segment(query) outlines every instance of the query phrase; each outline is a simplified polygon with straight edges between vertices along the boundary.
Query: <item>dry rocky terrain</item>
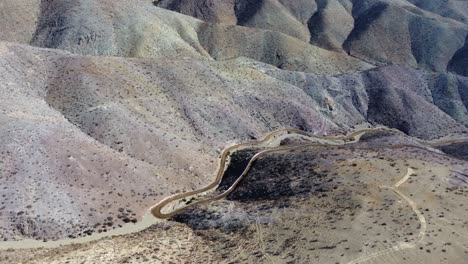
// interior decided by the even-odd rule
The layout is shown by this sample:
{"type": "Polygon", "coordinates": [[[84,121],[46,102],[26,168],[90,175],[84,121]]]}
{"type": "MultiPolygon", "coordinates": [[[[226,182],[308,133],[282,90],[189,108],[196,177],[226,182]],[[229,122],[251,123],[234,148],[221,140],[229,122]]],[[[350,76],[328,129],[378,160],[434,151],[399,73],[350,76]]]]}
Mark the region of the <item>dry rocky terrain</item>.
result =
{"type": "MultiPolygon", "coordinates": [[[[463,263],[468,255],[468,208],[465,202],[468,192],[468,25],[468,0],[79,0],[1,0],[0,5],[0,199],[0,263],[339,263],[463,263]],[[365,134],[359,142],[341,146],[323,145],[286,153],[274,153],[258,160],[241,184],[224,200],[193,207],[167,220],[148,219],[149,208],[170,195],[195,190],[213,181],[221,151],[231,145],[261,138],[271,131],[291,126],[318,135],[348,134],[361,128],[386,127],[400,131],[365,134]]],[[[220,193],[233,183],[253,155],[265,148],[253,148],[233,153],[224,177],[214,194],[220,193]]],[[[283,145],[304,145],[304,140],[284,140],[283,145]]]]}
{"type": "MultiPolygon", "coordinates": [[[[75,263],[92,262],[98,259],[104,263],[254,263],[383,263],[463,263],[468,253],[466,235],[468,207],[464,201],[468,192],[467,178],[468,162],[438,153],[435,149],[426,149],[408,145],[413,140],[390,134],[379,134],[363,137],[361,142],[343,146],[317,146],[285,154],[273,154],[260,159],[254,166],[248,176],[227,199],[206,205],[193,207],[167,221],[158,223],[147,229],[138,233],[104,239],[86,244],[72,245],[51,249],[6,250],[2,260],[21,263],[75,263]],[[389,147],[394,143],[404,146],[389,147]]],[[[231,184],[254,151],[246,150],[235,154],[218,189],[222,191],[231,184]]],[[[302,144],[296,141],[284,144],[302,144]]]]}

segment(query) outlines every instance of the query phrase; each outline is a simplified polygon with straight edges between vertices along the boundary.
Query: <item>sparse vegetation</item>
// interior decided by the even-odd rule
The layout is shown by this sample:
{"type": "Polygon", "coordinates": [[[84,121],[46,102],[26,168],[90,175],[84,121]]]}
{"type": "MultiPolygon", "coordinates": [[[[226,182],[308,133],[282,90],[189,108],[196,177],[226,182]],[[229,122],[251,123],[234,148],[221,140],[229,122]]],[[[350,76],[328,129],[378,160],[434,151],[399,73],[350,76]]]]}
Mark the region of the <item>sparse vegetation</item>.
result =
{"type": "Polygon", "coordinates": [[[468,167],[467,163],[468,107],[468,6],[463,1],[375,0],[358,1],[344,0],[49,0],[1,0],[0,11],[0,263],[94,263],[98,259],[103,263],[354,263],[376,257],[375,262],[422,263],[463,263],[468,253],[467,226],[468,167]],[[172,195],[198,189],[212,182],[222,150],[227,146],[260,139],[269,132],[290,126],[308,133],[283,133],[266,145],[249,144],[230,155],[225,177],[214,193],[199,193],[168,204],[164,209],[168,212],[189,206],[168,221],[161,221],[147,230],[150,207],[172,195]],[[198,202],[215,197],[230,188],[256,153],[280,146],[303,146],[312,141],[323,144],[261,156],[227,199],[203,205],[198,202]],[[385,125],[387,130],[341,139],[311,139],[310,135],[337,135],[385,125]],[[30,248],[57,245],[58,241],[87,241],[93,242],[56,248],[30,248]],[[393,255],[382,258],[390,248],[393,255]],[[13,245],[27,249],[7,249],[13,245]]]}

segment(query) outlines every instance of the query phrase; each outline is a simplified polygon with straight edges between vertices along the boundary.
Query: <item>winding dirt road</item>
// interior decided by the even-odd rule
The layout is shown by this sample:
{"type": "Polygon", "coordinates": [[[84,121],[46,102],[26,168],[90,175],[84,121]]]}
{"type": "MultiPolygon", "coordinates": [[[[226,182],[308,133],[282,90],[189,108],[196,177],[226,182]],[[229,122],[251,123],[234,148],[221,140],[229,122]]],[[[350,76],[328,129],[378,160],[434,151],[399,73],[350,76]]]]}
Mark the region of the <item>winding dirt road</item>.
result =
{"type": "MultiPolygon", "coordinates": [[[[367,129],[360,130],[344,136],[318,136],[298,129],[290,128],[284,128],[269,133],[261,141],[243,143],[231,146],[225,149],[222,153],[220,158],[220,162],[215,180],[211,183],[203,188],[185,193],[177,194],[166,198],[151,208],[151,212],[156,218],[167,219],[175,215],[192,206],[210,203],[224,198],[234,191],[234,190],[247,174],[255,161],[269,154],[290,152],[303,150],[311,147],[323,145],[344,145],[358,142],[361,136],[368,133],[375,133],[389,131],[401,133],[401,131],[387,128],[367,129]],[[174,202],[179,201],[204,193],[217,187],[220,183],[226,169],[227,160],[230,154],[236,151],[247,148],[259,147],[273,139],[280,134],[286,132],[306,136],[311,140],[315,139],[324,141],[328,141],[327,144],[319,143],[310,143],[298,146],[282,147],[276,147],[259,152],[252,157],[243,172],[228,190],[215,197],[196,201],[167,213],[161,212],[165,207],[174,202]]],[[[365,150],[386,149],[415,148],[434,153],[437,155],[455,158],[439,152],[435,152],[423,147],[404,144],[400,145],[380,147],[381,148],[355,148],[365,150]]],[[[420,140],[419,143],[429,146],[453,140],[442,141],[434,143],[430,143],[420,140]]]]}
{"type": "Polygon", "coordinates": [[[291,128],[285,128],[270,132],[262,141],[243,143],[231,146],[227,148],[222,152],[218,169],[215,180],[211,183],[203,188],[185,193],[177,194],[169,197],[163,200],[151,208],[151,213],[156,217],[162,219],[166,219],[171,217],[190,207],[197,205],[210,203],[224,198],[230,194],[238,185],[247,174],[255,161],[264,156],[274,153],[281,153],[300,150],[309,148],[312,146],[325,145],[320,143],[312,143],[299,146],[283,147],[277,147],[259,152],[252,157],[243,172],[229,189],[217,196],[212,198],[197,201],[167,213],[162,212],[163,208],[175,201],[179,201],[195,195],[201,194],[210,190],[211,190],[219,185],[223,177],[229,155],[233,152],[248,148],[259,147],[273,139],[276,136],[282,133],[292,133],[305,136],[312,140],[313,139],[328,141],[329,144],[346,144],[358,142],[360,136],[367,133],[374,133],[386,131],[395,131],[393,130],[384,128],[376,129],[368,129],[360,130],[344,136],[320,136],[297,129],[291,128]]]}
{"type": "MultiPolygon", "coordinates": [[[[263,140],[238,144],[229,147],[224,150],[221,155],[218,169],[215,180],[210,184],[200,189],[168,197],[152,207],[142,221],[140,221],[136,224],[130,224],[118,229],[103,233],[96,233],[90,236],[79,238],[44,242],[30,239],[18,241],[8,241],[0,242],[0,250],[14,248],[19,249],[42,248],[54,248],[69,244],[79,244],[88,242],[117,235],[124,235],[140,231],[163,219],[169,218],[192,206],[213,202],[224,198],[234,191],[238,185],[247,174],[256,160],[269,154],[276,153],[284,153],[302,150],[316,146],[339,146],[359,142],[361,136],[367,133],[375,133],[389,131],[400,133],[400,131],[393,129],[383,128],[363,129],[344,136],[320,136],[294,128],[284,128],[268,133],[263,140]],[[304,144],[299,146],[280,146],[261,151],[253,156],[242,173],[228,190],[215,197],[196,201],[190,204],[167,213],[161,212],[165,207],[174,202],[183,200],[185,198],[205,193],[218,186],[222,179],[229,157],[233,152],[248,148],[262,147],[273,142],[278,145],[279,140],[298,135],[305,136],[311,143],[304,144]],[[286,133],[283,137],[279,136],[286,133]],[[319,142],[311,142],[314,140],[319,142]]],[[[454,157],[422,147],[413,145],[399,145],[394,146],[354,148],[364,150],[373,150],[407,148],[415,148],[430,152],[437,155],[453,158],[454,157]]],[[[403,179],[393,187],[389,187],[402,197],[415,209],[409,199],[397,190],[398,186],[407,180],[403,179]]],[[[431,143],[418,141],[425,146],[431,146],[431,143]]],[[[408,247],[408,245],[400,245],[400,248],[408,247]]]]}

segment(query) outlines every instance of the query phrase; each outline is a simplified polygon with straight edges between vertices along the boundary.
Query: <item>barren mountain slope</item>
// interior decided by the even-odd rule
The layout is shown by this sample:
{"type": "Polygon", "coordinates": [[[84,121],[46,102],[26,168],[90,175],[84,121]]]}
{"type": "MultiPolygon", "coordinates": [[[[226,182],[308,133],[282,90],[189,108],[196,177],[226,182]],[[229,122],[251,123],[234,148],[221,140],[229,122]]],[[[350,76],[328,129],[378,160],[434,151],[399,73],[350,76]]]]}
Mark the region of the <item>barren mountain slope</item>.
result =
{"type": "Polygon", "coordinates": [[[40,6],[41,0],[19,0],[15,1],[0,1],[0,40],[6,41],[26,43],[30,42],[34,34],[40,13],[40,6]]]}
{"type": "MultiPolygon", "coordinates": [[[[468,42],[467,1],[443,0],[13,0],[1,0],[0,9],[0,202],[0,263],[140,263],[144,261],[160,263],[464,263],[467,255],[467,199],[468,73],[468,42]],[[167,220],[152,218],[150,208],[170,195],[197,190],[214,180],[220,156],[225,148],[241,142],[257,141],[277,129],[293,127],[303,132],[286,132],[261,145],[227,153],[227,173],[214,193],[199,191],[201,197],[219,194],[231,186],[256,152],[267,150],[289,149],[261,157],[228,198],[188,209],[167,220]],[[370,129],[341,140],[309,137],[304,135],[344,135],[365,128],[370,129]]],[[[169,210],[202,198],[184,197],[163,209],[169,210]]]]}
{"type": "MultiPolygon", "coordinates": [[[[154,2],[159,6],[211,22],[219,22],[277,31],[330,50],[345,52],[373,64],[400,64],[414,67],[418,66],[429,70],[442,72],[446,71],[450,60],[463,60],[459,51],[464,44],[464,40],[468,33],[468,23],[466,16],[468,5],[466,1],[384,0],[294,0],[287,1],[273,0],[224,0],[218,1],[204,0],[200,1],[188,0],[162,0],[154,2]]],[[[463,73],[455,70],[459,74],[463,73]]]]}
{"type": "Polygon", "coordinates": [[[6,200],[2,202],[2,237],[8,239],[26,237],[55,238],[78,234],[109,216],[115,219],[121,207],[133,210],[140,218],[147,208],[163,197],[171,193],[195,188],[209,181],[216,166],[217,151],[231,142],[261,135],[275,128],[301,125],[305,129],[322,133],[337,131],[337,126],[317,111],[316,103],[299,88],[279,83],[274,79],[249,68],[234,68],[233,72],[224,70],[224,65],[190,60],[173,61],[157,60],[127,60],[120,58],[105,58],[83,57],[56,51],[11,44],[1,44],[2,91],[1,95],[2,141],[2,191],[6,200]],[[57,221],[54,228],[47,227],[51,221],[57,221]],[[31,191],[25,192],[25,185],[31,191]],[[93,192],[97,188],[101,191],[93,192]]]}
{"type": "Polygon", "coordinates": [[[244,56],[291,70],[331,74],[367,69],[372,66],[347,56],[345,52],[375,65],[398,64],[441,72],[448,70],[464,75],[463,60],[466,56],[463,48],[468,32],[468,26],[462,14],[467,7],[464,3],[445,4],[441,7],[428,1],[408,1],[368,0],[364,1],[334,0],[305,0],[283,1],[276,0],[236,1],[232,0],[214,1],[209,0],[197,1],[188,0],[151,2],[147,0],[119,1],[104,0],[56,1],[24,0],[18,3],[2,2],[2,18],[0,40],[27,43],[42,47],[64,49],[76,53],[88,55],[106,55],[140,57],[190,57],[200,59],[224,59],[236,56],[244,56]],[[205,20],[208,24],[196,19],[166,11],[158,6],[173,10],[205,20]],[[243,27],[228,27],[229,24],[247,26],[255,29],[248,30],[243,27]],[[317,61],[329,61],[329,65],[322,65],[317,61]],[[328,52],[315,46],[342,53],[328,52]]]}
{"type": "Polygon", "coordinates": [[[6,5],[3,11],[10,14],[5,20],[9,21],[0,27],[5,27],[0,39],[6,41],[18,41],[41,47],[62,49],[84,55],[105,55],[129,57],[165,57],[184,58],[188,57],[203,60],[222,60],[240,56],[247,57],[287,69],[327,74],[333,74],[368,69],[373,66],[341,53],[332,52],[311,45],[298,39],[287,36],[282,33],[241,27],[227,27],[210,24],[154,6],[150,1],[142,0],[125,1],[121,0],[89,0],[71,1],[53,0],[27,3],[40,11],[36,19],[25,20],[20,23],[29,30],[36,29],[27,39],[23,30],[7,25],[14,22],[15,14],[20,12],[16,5],[6,5]]]}
{"type": "Polygon", "coordinates": [[[453,134],[466,133],[467,78],[445,75],[435,78],[426,73],[396,67],[382,68],[357,74],[328,77],[279,70],[270,66],[240,59],[235,61],[213,62],[189,60],[135,59],[88,57],[12,44],[2,44],[2,124],[2,176],[5,198],[2,208],[3,238],[16,239],[23,237],[52,239],[81,233],[86,230],[102,229],[93,226],[108,217],[117,218],[120,208],[132,208],[135,219],[139,219],[151,205],[168,194],[195,188],[210,181],[216,167],[217,152],[232,142],[259,137],[269,131],[283,127],[295,127],[321,134],[343,131],[360,124],[370,122],[397,128],[411,135],[431,139],[453,134]],[[444,91],[450,91],[451,100],[444,95],[444,91]],[[30,192],[24,193],[25,182],[30,192]]]}
{"type": "Polygon", "coordinates": [[[468,78],[451,74],[434,73],[398,66],[386,66],[358,73],[341,75],[332,77],[280,70],[260,64],[255,64],[251,66],[279,80],[283,81],[301,88],[319,104],[323,113],[336,123],[354,125],[364,121],[396,128],[410,135],[423,138],[437,138],[447,134],[466,133],[468,125],[468,78]]]}
{"type": "Polygon", "coordinates": [[[448,69],[449,70],[457,74],[465,76],[468,76],[468,59],[467,61],[468,55],[468,36],[466,37],[464,46],[460,49],[459,49],[450,62],[448,69]]]}

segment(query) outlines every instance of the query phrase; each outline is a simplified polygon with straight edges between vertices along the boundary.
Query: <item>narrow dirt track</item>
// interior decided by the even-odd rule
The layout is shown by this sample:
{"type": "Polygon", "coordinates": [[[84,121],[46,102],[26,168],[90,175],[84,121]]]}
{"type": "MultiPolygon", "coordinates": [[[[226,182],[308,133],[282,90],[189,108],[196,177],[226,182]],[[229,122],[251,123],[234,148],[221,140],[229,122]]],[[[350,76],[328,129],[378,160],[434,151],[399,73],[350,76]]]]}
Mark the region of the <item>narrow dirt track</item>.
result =
{"type": "Polygon", "coordinates": [[[299,146],[287,147],[278,147],[262,151],[253,156],[243,172],[229,189],[215,197],[194,202],[181,208],[179,208],[169,213],[163,213],[162,209],[173,202],[211,190],[220,184],[226,168],[227,159],[231,153],[248,147],[252,148],[261,146],[271,140],[276,136],[285,132],[306,136],[312,139],[325,140],[330,142],[339,140],[343,142],[333,142],[336,144],[354,143],[358,141],[355,137],[368,133],[373,133],[393,130],[384,128],[378,129],[368,129],[360,130],[344,136],[318,136],[298,129],[290,128],[284,128],[269,133],[263,140],[256,142],[250,142],[234,145],[227,148],[223,151],[220,158],[220,162],[215,180],[207,186],[200,189],[171,196],[163,200],[151,208],[151,212],[156,218],[165,219],[170,218],[185,209],[196,205],[205,204],[225,198],[235,189],[239,183],[247,174],[255,161],[262,157],[272,153],[281,153],[300,150],[308,148],[312,146],[325,145],[318,143],[312,143],[299,146]],[[346,140],[352,140],[347,143],[346,140]]]}
{"type": "MultiPolygon", "coordinates": [[[[170,218],[184,210],[192,206],[210,203],[224,198],[234,191],[234,190],[242,180],[247,175],[253,164],[256,160],[269,154],[290,152],[303,150],[314,146],[327,145],[320,143],[310,143],[299,146],[287,147],[277,147],[262,151],[254,155],[249,162],[243,172],[228,190],[215,197],[196,201],[168,213],[163,213],[162,210],[168,205],[173,202],[182,200],[192,196],[204,193],[217,187],[221,181],[226,167],[227,159],[231,153],[249,147],[259,147],[271,140],[279,134],[285,132],[302,135],[314,139],[329,141],[328,145],[344,145],[359,142],[360,136],[369,133],[374,133],[388,131],[401,132],[397,130],[384,128],[372,129],[365,129],[354,132],[348,135],[340,136],[318,136],[301,130],[290,128],[283,128],[269,133],[262,141],[243,143],[231,146],[225,149],[222,153],[220,158],[220,162],[215,180],[207,186],[200,189],[168,197],[151,208],[151,212],[156,218],[165,219],[170,218]],[[340,139],[343,142],[335,142],[340,139]]],[[[392,146],[381,147],[381,149],[417,148],[425,151],[429,151],[438,155],[453,158],[454,157],[438,152],[434,152],[422,147],[410,145],[397,145],[392,146]]],[[[429,146],[437,143],[431,143],[420,141],[420,143],[429,146]]],[[[356,148],[364,150],[374,150],[378,148],[356,148]]]]}
{"type": "MultiPolygon", "coordinates": [[[[238,185],[246,176],[256,160],[269,154],[276,153],[286,153],[296,151],[304,150],[308,148],[319,146],[330,146],[337,147],[353,143],[359,142],[361,136],[367,133],[374,133],[388,131],[402,133],[398,130],[385,128],[363,129],[344,136],[319,136],[302,130],[291,128],[284,128],[269,133],[260,141],[241,143],[226,148],[221,155],[218,169],[215,180],[210,184],[200,189],[168,197],[152,207],[142,221],[140,221],[136,224],[130,224],[121,228],[104,233],[96,233],[90,236],[79,238],[44,242],[32,239],[28,239],[17,241],[6,241],[0,242],[0,250],[5,249],[11,249],[54,248],[70,244],[80,244],[89,242],[118,235],[124,235],[138,232],[160,221],[159,219],[167,219],[188,208],[197,205],[210,203],[224,198],[234,191],[238,185]],[[299,135],[308,137],[309,141],[316,140],[327,141],[323,143],[312,142],[298,146],[284,146],[274,147],[260,152],[253,156],[242,173],[228,190],[217,196],[212,198],[197,201],[168,213],[161,212],[164,207],[173,202],[182,200],[182,199],[209,191],[218,186],[221,181],[225,171],[229,155],[236,151],[248,148],[260,147],[264,145],[269,144],[271,140],[277,140],[286,138],[295,135],[299,135]],[[275,138],[283,133],[287,133],[285,137],[281,138],[275,138]]],[[[430,152],[436,155],[452,158],[454,157],[438,152],[435,152],[423,147],[411,145],[398,145],[396,146],[390,146],[374,148],[370,147],[364,148],[356,148],[354,149],[367,150],[396,149],[403,148],[414,148],[430,152]]],[[[407,180],[403,178],[396,187],[388,187],[404,198],[404,197],[396,188],[407,180]]],[[[431,143],[420,141],[420,143],[429,146],[437,143],[431,143]]],[[[405,198],[409,204],[410,202],[405,198]]]]}
{"type": "Polygon", "coordinates": [[[396,193],[399,196],[406,201],[416,215],[420,224],[420,231],[418,235],[418,239],[414,242],[409,243],[407,242],[401,242],[396,245],[384,250],[360,257],[347,263],[348,264],[353,264],[362,263],[381,256],[388,254],[395,253],[402,250],[409,249],[416,247],[423,240],[426,233],[427,225],[426,219],[417,207],[416,203],[414,202],[404,194],[398,190],[398,187],[406,182],[414,172],[413,168],[408,168],[406,175],[398,182],[392,186],[381,186],[381,188],[389,189],[396,193]]]}

